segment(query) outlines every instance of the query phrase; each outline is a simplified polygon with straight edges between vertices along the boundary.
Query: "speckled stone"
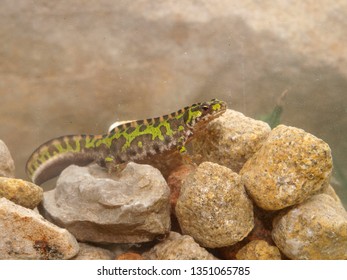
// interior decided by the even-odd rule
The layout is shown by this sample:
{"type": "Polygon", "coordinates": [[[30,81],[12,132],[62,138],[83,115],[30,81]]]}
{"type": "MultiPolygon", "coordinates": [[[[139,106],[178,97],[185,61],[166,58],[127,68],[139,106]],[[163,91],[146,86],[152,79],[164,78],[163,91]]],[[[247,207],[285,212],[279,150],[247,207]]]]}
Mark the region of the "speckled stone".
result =
{"type": "Polygon", "coordinates": [[[170,191],[165,180],[159,170],[149,165],[130,163],[118,173],[109,174],[106,170],[97,165],[82,167],[71,165],[62,172],[59,178],[55,189],[44,193],[44,198],[39,208],[44,217],[58,225],[67,229],[81,242],[110,243],[137,243],[151,241],[157,237],[166,234],[170,231],[170,214],[169,197],[170,191]]]}
{"type": "Polygon", "coordinates": [[[262,240],[253,240],[246,245],[242,248],[240,249],[236,255],[237,260],[279,260],[281,259],[281,255],[279,250],[276,246],[272,246],[267,243],[266,241],[262,240]]]}
{"type": "Polygon", "coordinates": [[[317,192],[329,184],[329,180],[332,169],[332,160],[331,151],[328,145],[322,140],[300,129],[283,125],[279,125],[271,132],[269,137],[263,145],[246,163],[240,172],[244,184],[249,194],[259,207],[268,210],[278,210],[304,201],[317,192]]]}
{"type": "Polygon", "coordinates": [[[339,197],[336,193],[334,188],[329,184],[330,185],[328,185],[320,190],[319,193],[324,194],[326,194],[332,197],[334,200],[342,205],[343,205],[340,198],[339,197]]]}
{"type": "Polygon", "coordinates": [[[347,259],[347,213],[341,204],[328,195],[324,194],[318,194],[301,204],[294,207],[287,212],[283,213],[274,220],[272,235],[273,239],[277,246],[285,255],[291,259],[323,259],[327,260],[340,259],[347,259]]]}
{"type": "Polygon", "coordinates": [[[74,260],[112,260],[114,256],[112,252],[106,249],[94,246],[84,243],[79,243],[79,247],[80,249],[78,253],[73,259],[74,260]]]}
{"type": "Polygon", "coordinates": [[[243,186],[240,181],[240,176],[228,168],[211,162],[204,162],[198,166],[195,172],[190,175],[184,182],[176,207],[176,215],[183,233],[192,236],[202,247],[214,248],[232,245],[241,240],[251,231],[254,225],[253,208],[252,203],[247,196],[243,186]]]}
{"type": "Polygon", "coordinates": [[[18,205],[4,198],[0,198],[0,259],[69,259],[75,256],[79,250],[79,246],[75,238],[65,229],[60,228],[44,219],[43,217],[32,210],[26,208],[18,205]]]}
{"type": "Polygon", "coordinates": [[[231,169],[235,172],[239,172],[239,171],[247,160],[259,149],[268,136],[271,130],[268,124],[245,116],[241,113],[228,109],[224,114],[210,123],[205,129],[203,134],[197,136],[192,143],[194,153],[202,155],[201,161],[208,161],[217,163],[225,166],[231,169]]]}
{"type": "Polygon", "coordinates": [[[8,148],[5,143],[1,140],[0,141],[0,177],[14,177],[15,173],[15,167],[13,159],[8,148]]]}
{"type": "Polygon", "coordinates": [[[19,205],[32,209],[36,207],[43,199],[43,189],[40,187],[32,183],[19,179],[0,177],[0,197],[4,197],[10,200],[19,205]]]}
{"type": "Polygon", "coordinates": [[[126,252],[128,253],[124,253],[116,257],[116,260],[142,260],[144,259],[140,254],[132,252],[126,252]]]}
{"type": "Polygon", "coordinates": [[[205,249],[201,247],[194,240],[191,236],[184,235],[174,232],[170,232],[167,238],[158,244],[154,246],[151,250],[142,254],[143,258],[149,260],[213,260],[217,259],[205,249]]]}

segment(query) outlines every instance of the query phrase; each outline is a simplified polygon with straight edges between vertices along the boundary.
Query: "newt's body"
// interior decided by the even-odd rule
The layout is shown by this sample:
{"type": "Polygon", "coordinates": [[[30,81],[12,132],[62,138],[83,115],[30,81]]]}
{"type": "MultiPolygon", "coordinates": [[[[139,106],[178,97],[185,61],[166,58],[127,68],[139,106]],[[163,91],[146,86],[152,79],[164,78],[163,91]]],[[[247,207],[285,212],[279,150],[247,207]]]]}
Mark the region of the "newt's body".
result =
{"type": "Polygon", "coordinates": [[[36,184],[40,184],[58,175],[63,169],[72,164],[85,165],[95,162],[110,169],[119,164],[131,161],[138,162],[144,162],[146,159],[158,154],[178,151],[185,152],[185,143],[191,139],[194,133],[202,130],[207,123],[225,112],[226,108],[225,102],[214,99],[208,102],[194,104],[171,114],[156,118],[130,122],[121,125],[110,131],[110,133],[102,135],[68,135],[53,139],[43,144],[32,154],[27,163],[26,167],[26,171],[31,180],[36,184]]]}

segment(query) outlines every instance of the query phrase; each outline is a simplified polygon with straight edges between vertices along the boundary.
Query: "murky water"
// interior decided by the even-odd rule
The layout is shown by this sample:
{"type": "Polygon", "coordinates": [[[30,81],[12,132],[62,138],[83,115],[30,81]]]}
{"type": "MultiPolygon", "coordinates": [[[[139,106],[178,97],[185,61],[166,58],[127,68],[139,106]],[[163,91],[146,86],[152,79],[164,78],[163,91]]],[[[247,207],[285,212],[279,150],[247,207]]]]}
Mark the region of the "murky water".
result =
{"type": "Polygon", "coordinates": [[[4,5],[0,22],[0,35],[3,42],[0,47],[0,137],[9,147],[16,163],[17,177],[25,178],[24,165],[31,152],[44,141],[64,134],[99,133],[106,132],[110,124],[116,120],[139,119],[157,116],[171,112],[197,101],[219,98],[228,102],[229,107],[251,117],[259,118],[271,113],[281,93],[288,91],[282,104],[281,123],[302,128],[329,143],[333,153],[335,164],[333,184],[347,206],[347,143],[346,139],[347,123],[347,76],[340,71],[340,67],[309,55],[291,45],[274,32],[254,30],[244,18],[234,15],[194,21],[180,16],[148,19],[122,5],[111,10],[106,7],[94,10],[90,7],[69,9],[39,5],[32,7],[23,4],[17,9],[9,2],[4,5]]]}

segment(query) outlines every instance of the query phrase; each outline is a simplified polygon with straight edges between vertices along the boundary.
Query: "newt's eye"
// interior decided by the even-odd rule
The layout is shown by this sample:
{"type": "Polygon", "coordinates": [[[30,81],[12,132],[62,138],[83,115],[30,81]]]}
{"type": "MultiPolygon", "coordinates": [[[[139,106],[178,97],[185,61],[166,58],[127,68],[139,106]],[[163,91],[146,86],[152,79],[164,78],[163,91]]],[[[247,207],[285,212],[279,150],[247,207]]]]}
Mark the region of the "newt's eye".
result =
{"type": "Polygon", "coordinates": [[[205,111],[207,111],[209,108],[209,106],[205,105],[201,108],[205,111]]]}

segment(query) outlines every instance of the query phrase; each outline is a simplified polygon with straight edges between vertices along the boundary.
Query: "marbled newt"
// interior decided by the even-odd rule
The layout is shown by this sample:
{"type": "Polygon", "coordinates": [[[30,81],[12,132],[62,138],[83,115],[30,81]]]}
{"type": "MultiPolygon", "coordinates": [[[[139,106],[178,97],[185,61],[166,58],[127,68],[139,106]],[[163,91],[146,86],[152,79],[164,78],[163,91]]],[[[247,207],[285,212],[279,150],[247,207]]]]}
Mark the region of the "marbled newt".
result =
{"type": "Polygon", "coordinates": [[[110,170],[120,164],[131,161],[136,162],[142,162],[146,159],[158,154],[177,151],[184,153],[186,144],[196,132],[202,131],[207,123],[224,113],[226,109],[226,103],[213,98],[210,102],[197,103],[179,110],[173,113],[159,117],[125,123],[112,129],[109,133],[101,135],[68,135],[53,139],[43,144],[33,152],[26,164],[26,172],[30,179],[36,184],[40,184],[60,174],[63,169],[72,164],[83,166],[93,162],[105,167],[110,170]]]}

